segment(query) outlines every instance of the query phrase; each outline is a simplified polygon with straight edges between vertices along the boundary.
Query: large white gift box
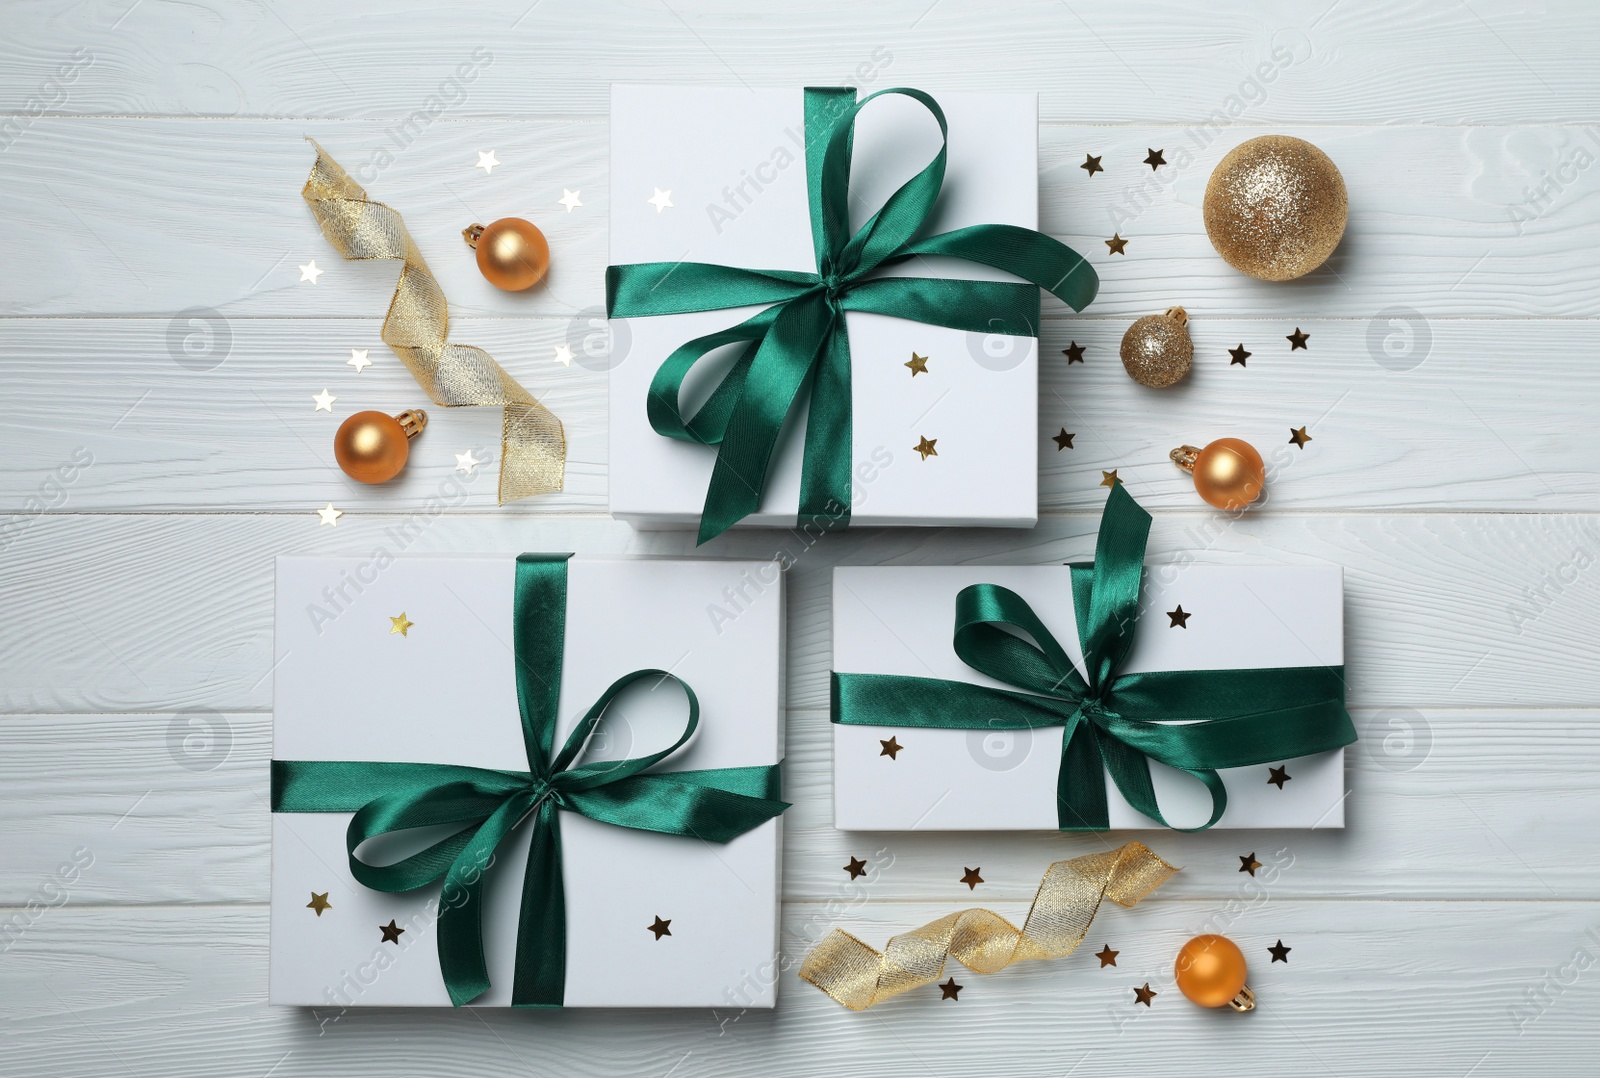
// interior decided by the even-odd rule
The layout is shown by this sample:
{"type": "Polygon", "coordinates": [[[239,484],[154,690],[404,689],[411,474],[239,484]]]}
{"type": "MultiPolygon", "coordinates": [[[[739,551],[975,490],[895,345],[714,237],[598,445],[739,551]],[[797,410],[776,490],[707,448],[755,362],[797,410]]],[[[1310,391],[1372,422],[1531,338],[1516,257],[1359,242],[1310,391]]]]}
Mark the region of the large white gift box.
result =
{"type": "MultiPolygon", "coordinates": [[[[1056,793],[1064,726],[1023,729],[936,729],[834,724],[834,825],[845,830],[1054,830],[1058,828],[1056,793]],[[896,751],[886,752],[882,741],[893,738],[896,751]]],[[[1343,665],[1342,568],[1335,566],[1188,566],[1152,567],[1145,572],[1134,640],[1119,672],[1319,667],[1343,665]]],[[[1083,674],[1069,566],[852,567],[833,571],[833,669],[841,673],[876,673],[951,680],[1015,690],[965,664],[952,648],[956,595],[969,584],[990,583],[1009,588],[1026,601],[1083,674]]],[[[1225,828],[1340,828],[1344,826],[1344,749],[1219,772],[1227,793],[1227,809],[1215,826],[1225,828]],[[1274,765],[1287,777],[1274,782],[1274,765]]],[[[1209,819],[1211,799],[1200,781],[1155,761],[1149,761],[1158,806],[1174,827],[1196,827],[1209,819]]],[[[1105,782],[1111,829],[1159,828],[1160,824],[1130,807],[1107,774],[1105,782]]]]}
{"type": "MultiPolygon", "coordinates": [[[[971,333],[873,313],[845,314],[852,361],[852,523],[859,525],[1032,526],[1037,518],[1037,339],[1029,337],[971,333]],[[925,375],[907,368],[914,354],[926,358],[925,375]],[[914,450],[924,437],[937,444],[932,457],[914,450]]],[[[803,89],[613,85],[611,97],[610,264],[686,261],[759,269],[817,271],[808,204],[803,89]]],[[[716,448],[663,438],[647,422],[646,399],[654,372],[678,345],[740,323],[763,308],[745,308],[612,320],[610,356],[610,510],[616,517],[647,527],[693,525],[700,519],[716,448]]],[[[926,232],[940,232],[986,223],[1037,227],[1037,115],[1035,95],[937,92],[949,126],[947,174],[926,232]]],[[[849,228],[856,231],[897,188],[934,158],[940,131],[929,113],[909,97],[885,96],[862,111],[855,122],[849,228]]],[[[803,392],[773,454],[762,508],[741,523],[789,527],[797,522],[807,403],[803,392]]],[[[880,270],[883,275],[1018,281],[1009,274],[966,260],[924,257],[880,270]]],[[[685,403],[702,398],[713,382],[697,369],[685,386],[685,403]]]]}
{"type": "MultiPolygon", "coordinates": [[[[382,557],[282,557],[277,562],[273,759],[395,761],[527,771],[512,652],[514,558],[510,556],[382,557]]],[[[559,815],[566,916],[565,1006],[773,1006],[781,820],[773,818],[724,844],[613,826],[564,810],[559,815]]],[[[656,773],[778,764],[782,754],[783,593],[778,566],[749,561],[568,561],[566,619],[556,749],[611,682],[637,669],[667,670],[692,687],[700,703],[699,728],[687,745],[651,769],[656,773]]],[[[436,949],[439,884],[403,894],[369,890],[351,877],[345,835],[353,813],[273,812],[269,999],[272,1003],[320,1006],[449,1006],[436,949]]],[[[687,723],[687,698],[672,682],[651,678],[623,690],[592,737],[583,761],[636,758],[671,746],[687,723]]],[[[526,819],[497,849],[485,883],[483,942],[492,986],[474,1005],[504,1006],[511,1000],[518,918],[531,826],[526,819]]]]}

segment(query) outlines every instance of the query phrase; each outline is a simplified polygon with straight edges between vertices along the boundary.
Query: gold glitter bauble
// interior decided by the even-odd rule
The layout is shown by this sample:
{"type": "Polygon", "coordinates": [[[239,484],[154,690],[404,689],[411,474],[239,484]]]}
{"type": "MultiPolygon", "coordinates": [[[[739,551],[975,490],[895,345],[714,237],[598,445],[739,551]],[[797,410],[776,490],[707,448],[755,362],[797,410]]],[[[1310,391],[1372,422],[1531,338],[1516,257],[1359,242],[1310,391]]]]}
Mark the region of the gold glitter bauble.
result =
{"type": "Polygon", "coordinates": [[[1339,244],[1348,220],[1348,197],[1342,177],[1332,160],[1317,147],[1301,139],[1276,135],[1254,138],[1236,147],[1221,160],[1209,179],[1204,199],[1204,224],[1213,246],[1232,267],[1262,280],[1286,280],[1300,277],[1321,265],[1339,244]]]}
{"type": "Polygon", "coordinates": [[[1129,375],[1142,385],[1159,388],[1173,384],[1185,376],[1190,369],[1193,351],[1192,342],[1186,328],[1187,316],[1183,308],[1174,306],[1160,315],[1145,316],[1133,323],[1122,338],[1120,353],[1122,361],[1129,375]]]}

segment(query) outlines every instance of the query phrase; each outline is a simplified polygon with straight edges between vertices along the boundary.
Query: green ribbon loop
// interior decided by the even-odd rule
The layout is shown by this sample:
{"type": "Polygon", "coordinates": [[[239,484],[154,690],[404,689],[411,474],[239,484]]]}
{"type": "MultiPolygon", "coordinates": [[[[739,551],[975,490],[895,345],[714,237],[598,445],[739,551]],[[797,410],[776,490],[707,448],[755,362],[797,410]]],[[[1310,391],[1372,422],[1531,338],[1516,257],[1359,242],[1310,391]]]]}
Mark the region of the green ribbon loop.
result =
{"type": "Polygon", "coordinates": [[[523,554],[516,564],[514,619],[517,691],[529,771],[508,771],[456,765],[346,761],[272,761],[272,810],[276,812],[353,812],[346,837],[350,871],[358,884],[384,892],[402,892],[442,883],[437,924],[441,973],[454,1006],[467,1004],[491,987],[482,945],[482,888],[498,848],[526,819],[533,821],[520,912],[512,1002],[519,1007],[561,1006],[565,992],[566,926],[559,815],[561,809],[621,827],[727,842],[784,812],[777,765],[646,774],[688,742],[699,724],[699,703],[690,685],[664,670],[640,669],[619,677],[600,695],[552,757],[564,648],[568,555],[523,554]],[[630,685],[645,679],[669,680],[682,688],[689,710],[681,735],[664,750],[619,760],[580,762],[584,749],[614,699],[630,685]],[[367,841],[420,827],[456,827],[454,832],[417,852],[382,866],[362,859],[359,851],[367,841]]]}
{"type": "Polygon", "coordinates": [[[660,365],[651,383],[646,412],[652,427],[662,436],[718,447],[697,539],[703,543],[759,509],[780,430],[809,385],[810,410],[805,433],[800,496],[801,518],[825,528],[844,527],[850,518],[852,445],[851,358],[844,316],[849,311],[877,313],[977,333],[1036,336],[1042,287],[1079,312],[1095,297],[1099,279],[1086,260],[1058,240],[1019,226],[986,224],[917,239],[937,200],[947,165],[947,124],[935,99],[915,89],[886,89],[856,102],[854,88],[808,88],[805,92],[807,182],[817,272],[758,270],[691,262],[631,264],[607,268],[607,307],[612,317],[639,317],[771,305],[735,327],[689,340],[660,365]],[[867,104],[886,93],[910,97],[928,109],[941,131],[941,147],[931,162],[897,190],[856,234],[848,235],[849,178],[854,119],[867,104]],[[954,257],[999,268],[1032,284],[871,275],[883,268],[924,256],[954,257]],[[707,354],[737,342],[745,347],[698,410],[686,416],[680,391],[691,370],[707,354]]]}
{"type": "Polygon", "coordinates": [[[1344,706],[1343,667],[1318,667],[1118,673],[1134,638],[1149,516],[1120,485],[1113,487],[1102,518],[1094,564],[1071,566],[1072,593],[1085,674],[1081,674],[1027,602],[1009,589],[986,582],[965,587],[957,596],[953,646],[957,655],[971,667],[1022,692],[932,678],[834,672],[832,680],[832,721],[845,724],[956,729],[1021,729],[1060,725],[1065,727],[1057,793],[1058,827],[1066,831],[1096,831],[1110,828],[1104,776],[1108,770],[1121,795],[1139,812],[1171,828],[1158,807],[1149,769],[1151,759],[1191,775],[1208,787],[1212,816],[1198,830],[1209,828],[1223,816],[1228,798],[1217,770],[1285,760],[1332,750],[1357,740],[1344,706]]]}

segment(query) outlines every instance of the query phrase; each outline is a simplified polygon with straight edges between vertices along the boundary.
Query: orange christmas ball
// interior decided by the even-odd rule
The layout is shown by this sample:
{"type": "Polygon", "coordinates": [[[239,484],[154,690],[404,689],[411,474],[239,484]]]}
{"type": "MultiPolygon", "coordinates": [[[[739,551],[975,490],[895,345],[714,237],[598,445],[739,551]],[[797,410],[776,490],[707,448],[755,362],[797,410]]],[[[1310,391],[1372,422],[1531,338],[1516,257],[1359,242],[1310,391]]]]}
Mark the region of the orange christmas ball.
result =
{"type": "Polygon", "coordinates": [[[1265,483],[1265,466],[1260,454],[1248,443],[1238,438],[1222,438],[1209,443],[1194,459],[1192,471],[1196,490],[1205,501],[1217,508],[1232,511],[1244,509],[1259,497],[1265,483]]]}
{"type": "Polygon", "coordinates": [[[1175,978],[1180,991],[1193,1002],[1204,1007],[1232,1006],[1237,1010],[1248,1010],[1254,1006],[1254,996],[1246,986],[1247,966],[1245,958],[1236,944],[1221,935],[1207,934],[1192,938],[1180,951],[1175,962],[1175,978]]]}
{"type": "Polygon", "coordinates": [[[364,411],[353,414],[342,423],[335,436],[334,449],[337,462],[346,474],[363,483],[376,484],[388,481],[402,470],[408,458],[410,437],[414,437],[427,423],[426,413],[419,410],[410,410],[393,417],[378,411],[364,411]]]}
{"type": "Polygon", "coordinates": [[[521,291],[532,287],[542,279],[548,270],[550,257],[548,243],[540,230],[528,221],[518,218],[502,218],[485,227],[475,225],[463,232],[469,244],[475,247],[477,264],[480,271],[491,284],[506,291],[521,291]]]}

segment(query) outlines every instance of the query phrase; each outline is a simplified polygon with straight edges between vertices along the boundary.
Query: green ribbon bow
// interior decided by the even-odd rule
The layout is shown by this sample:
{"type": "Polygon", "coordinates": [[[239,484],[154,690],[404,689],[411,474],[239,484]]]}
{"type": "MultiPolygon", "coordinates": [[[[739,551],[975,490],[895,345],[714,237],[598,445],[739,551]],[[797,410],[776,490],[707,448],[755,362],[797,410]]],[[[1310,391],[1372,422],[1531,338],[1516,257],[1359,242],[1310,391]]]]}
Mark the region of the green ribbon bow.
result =
{"type": "Polygon", "coordinates": [[[386,892],[410,891],[443,880],[437,925],[440,968],[453,1005],[465,1005],[489,988],[481,931],[483,881],[498,846],[529,816],[534,820],[520,912],[512,1003],[520,1007],[561,1006],[565,986],[566,928],[559,813],[563,809],[618,826],[725,842],[784,812],[777,765],[644,774],[689,741],[698,724],[698,700],[689,685],[663,670],[639,669],[616,680],[590,708],[552,760],[562,670],[569,555],[522,554],[516,564],[514,622],[516,684],[529,772],[453,765],[348,761],[272,761],[272,810],[276,812],[355,812],[346,834],[351,875],[364,886],[386,892]],[[628,685],[651,676],[680,684],[690,707],[683,734],[663,751],[617,761],[576,762],[611,701],[628,685]],[[390,833],[438,825],[459,825],[457,832],[391,865],[374,865],[360,859],[356,851],[367,840],[390,833]]]}
{"type": "Polygon", "coordinates": [[[697,262],[647,263],[607,267],[607,306],[613,317],[653,316],[772,304],[739,325],[691,340],[666,358],[652,381],[647,404],[648,420],[659,435],[719,447],[698,531],[701,544],[759,509],[770,463],[782,426],[809,381],[810,409],[806,427],[799,506],[802,518],[829,529],[848,525],[851,501],[851,359],[844,314],[850,311],[877,313],[975,333],[1034,336],[1039,322],[1041,286],[1078,311],[1094,299],[1099,279],[1085,259],[1058,241],[1033,230],[1011,225],[983,224],[915,240],[938,198],[946,167],[948,125],[934,98],[915,89],[886,89],[857,102],[854,88],[807,88],[804,99],[808,191],[817,271],[754,270],[697,262]],[[905,95],[924,105],[938,122],[943,142],[933,161],[895,192],[855,236],[847,236],[849,183],[854,118],[869,102],[886,94],[905,95]],[[947,256],[988,264],[1033,284],[873,275],[876,270],[922,256],[947,256]],[[696,413],[686,419],[680,399],[683,382],[697,361],[715,349],[741,341],[746,347],[696,413]]]}
{"type": "Polygon", "coordinates": [[[957,596],[954,649],[963,662],[986,675],[1026,691],[1016,692],[950,680],[875,674],[833,673],[832,719],[835,723],[952,729],[1017,729],[1065,725],[1057,792],[1058,826],[1063,831],[1096,831],[1110,828],[1104,778],[1107,768],[1122,795],[1136,810],[1170,828],[1156,802],[1147,760],[1155,760],[1198,778],[1211,792],[1212,815],[1199,831],[1214,825],[1226,809],[1228,795],[1216,770],[1265,763],[1328,751],[1355,742],[1356,732],[1343,706],[1343,667],[1329,667],[1117,673],[1134,639],[1144,552],[1151,518],[1120,485],[1113,487],[1102,518],[1093,566],[1071,566],[1073,603],[1087,678],[1083,677],[1025,600],[1005,587],[984,583],[968,586],[957,596]]]}

